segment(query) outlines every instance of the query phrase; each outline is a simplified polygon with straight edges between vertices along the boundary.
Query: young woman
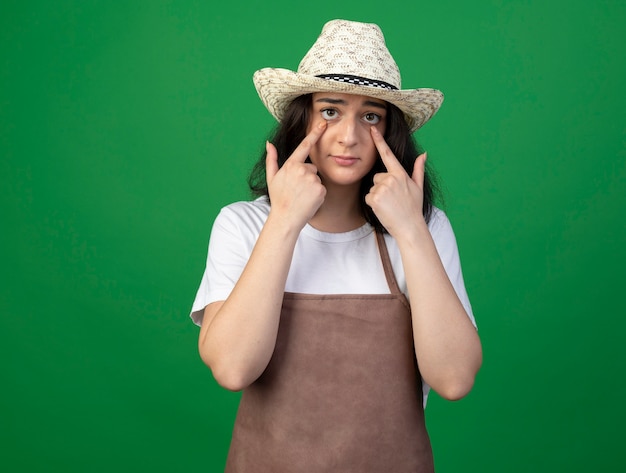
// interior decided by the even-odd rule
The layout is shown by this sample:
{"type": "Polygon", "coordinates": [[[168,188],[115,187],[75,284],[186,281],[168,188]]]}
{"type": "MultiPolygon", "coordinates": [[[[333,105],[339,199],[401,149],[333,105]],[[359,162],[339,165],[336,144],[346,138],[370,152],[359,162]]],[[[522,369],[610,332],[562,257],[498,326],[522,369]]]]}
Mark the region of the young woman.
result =
{"type": "Polygon", "coordinates": [[[448,400],[460,399],[470,391],[483,356],[464,285],[453,231],[444,213],[433,205],[433,185],[425,167],[426,153],[419,154],[411,134],[433,116],[444,97],[435,89],[401,90],[399,72],[377,25],[338,20],[329,21],[295,72],[268,68],[256,72],[253,80],[263,102],[280,124],[249,180],[257,200],[230,204],[218,214],[211,233],[206,270],[192,310],[193,320],[200,325],[199,353],[223,388],[243,391],[226,467],[227,472],[302,472],[306,471],[403,472],[433,472],[432,452],[424,421],[423,407],[430,387],[448,400]]]}

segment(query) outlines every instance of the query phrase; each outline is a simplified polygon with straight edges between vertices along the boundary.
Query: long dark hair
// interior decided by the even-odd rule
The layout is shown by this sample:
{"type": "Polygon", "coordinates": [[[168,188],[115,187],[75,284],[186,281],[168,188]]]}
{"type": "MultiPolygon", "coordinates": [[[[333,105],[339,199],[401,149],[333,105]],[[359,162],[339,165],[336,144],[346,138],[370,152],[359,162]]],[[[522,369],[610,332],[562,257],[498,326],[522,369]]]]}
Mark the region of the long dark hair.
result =
{"type": "MultiPolygon", "coordinates": [[[[291,102],[281,122],[272,133],[270,140],[278,150],[278,164],[280,168],[305,137],[310,118],[312,106],[312,94],[307,94],[298,97],[291,102]]],[[[413,173],[413,167],[416,157],[422,152],[410,132],[402,111],[393,104],[388,103],[387,122],[384,138],[392,151],[409,175],[413,173]]],[[[365,197],[373,184],[373,176],[378,173],[387,171],[379,158],[370,172],[362,179],[360,189],[360,204],[362,214],[366,220],[379,231],[387,232],[372,210],[365,202],[365,197]]],[[[431,166],[427,163],[424,179],[423,215],[427,223],[430,219],[435,201],[440,199],[440,191],[431,166]]],[[[251,171],[248,182],[253,197],[269,196],[265,171],[266,152],[263,152],[251,171]]]]}

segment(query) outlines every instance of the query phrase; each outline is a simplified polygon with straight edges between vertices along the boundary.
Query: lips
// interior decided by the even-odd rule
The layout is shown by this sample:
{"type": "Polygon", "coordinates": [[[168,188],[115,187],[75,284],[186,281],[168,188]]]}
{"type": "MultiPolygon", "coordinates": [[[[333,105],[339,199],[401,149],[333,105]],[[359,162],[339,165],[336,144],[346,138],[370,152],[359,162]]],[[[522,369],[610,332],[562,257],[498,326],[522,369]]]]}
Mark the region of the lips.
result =
{"type": "Polygon", "coordinates": [[[353,156],[337,155],[333,155],[332,157],[336,163],[342,166],[349,166],[354,164],[358,162],[359,158],[353,156]]]}

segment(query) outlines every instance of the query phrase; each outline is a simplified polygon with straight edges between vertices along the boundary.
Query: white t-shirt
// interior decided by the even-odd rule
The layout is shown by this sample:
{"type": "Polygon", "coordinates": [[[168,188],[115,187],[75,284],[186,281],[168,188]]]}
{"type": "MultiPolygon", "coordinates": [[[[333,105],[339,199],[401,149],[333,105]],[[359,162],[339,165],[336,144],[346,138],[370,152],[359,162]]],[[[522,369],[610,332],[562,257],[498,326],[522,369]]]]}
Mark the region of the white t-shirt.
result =
{"type": "MultiPolygon", "coordinates": [[[[390,292],[384,274],[372,225],[366,224],[358,229],[344,233],[328,233],[319,231],[309,225],[304,226],[296,244],[285,288],[286,292],[318,294],[381,294],[390,292]]],[[[267,218],[270,208],[267,198],[262,197],[254,201],[233,203],[223,208],[215,220],[211,234],[205,271],[192,307],[191,318],[200,326],[205,305],[227,298],[238,280],[250,256],[259,234],[267,218]]],[[[470,303],[464,284],[456,241],[451,225],[444,212],[435,208],[428,226],[447,274],[470,319],[475,324],[470,303]]],[[[395,241],[389,234],[385,234],[385,239],[396,278],[400,289],[409,297],[399,250],[395,241]]]]}
{"type": "MultiPolygon", "coordinates": [[[[328,233],[319,231],[307,224],[298,237],[285,287],[286,292],[317,294],[389,294],[390,290],[385,277],[373,227],[369,224],[345,233],[328,233]]],[[[191,316],[194,323],[201,325],[204,308],[210,303],[226,299],[236,284],[246,264],[269,213],[270,207],[267,197],[261,197],[253,201],[233,203],[223,208],[215,220],[210,237],[206,267],[202,280],[192,307],[191,316]]],[[[450,222],[443,211],[435,208],[428,225],[429,229],[446,272],[461,302],[473,324],[475,323],[469,299],[464,284],[456,241],[450,222]]],[[[396,241],[388,234],[384,235],[393,269],[399,287],[408,298],[408,293],[400,254],[396,241]]],[[[424,403],[430,388],[424,382],[424,403]]]]}

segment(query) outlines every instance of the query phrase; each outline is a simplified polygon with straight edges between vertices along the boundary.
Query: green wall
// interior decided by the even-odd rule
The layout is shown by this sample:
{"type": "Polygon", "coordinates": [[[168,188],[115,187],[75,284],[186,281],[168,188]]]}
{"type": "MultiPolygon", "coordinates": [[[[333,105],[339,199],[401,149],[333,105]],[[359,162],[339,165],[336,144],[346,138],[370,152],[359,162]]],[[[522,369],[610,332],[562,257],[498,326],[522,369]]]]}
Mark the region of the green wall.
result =
{"type": "Polygon", "coordinates": [[[437,87],[447,95],[440,112],[417,136],[446,185],[446,209],[456,230],[466,279],[484,345],[484,364],[471,395],[454,404],[432,395],[426,412],[439,472],[548,472],[617,471],[610,465],[623,462],[623,426],[626,421],[624,263],[626,171],[626,1],[419,1],[390,4],[366,0],[325,3],[169,1],[67,1],[3,1],[0,7],[0,360],[0,470],[10,472],[221,471],[239,396],[220,389],[196,353],[197,329],[187,317],[202,272],[211,224],[221,205],[248,197],[245,178],[273,122],[256,96],[251,80],[252,71],[265,66],[295,68],[327,19],[344,18],[380,23],[408,87],[437,87]]]}

